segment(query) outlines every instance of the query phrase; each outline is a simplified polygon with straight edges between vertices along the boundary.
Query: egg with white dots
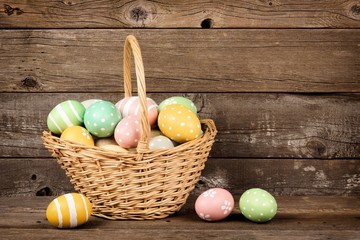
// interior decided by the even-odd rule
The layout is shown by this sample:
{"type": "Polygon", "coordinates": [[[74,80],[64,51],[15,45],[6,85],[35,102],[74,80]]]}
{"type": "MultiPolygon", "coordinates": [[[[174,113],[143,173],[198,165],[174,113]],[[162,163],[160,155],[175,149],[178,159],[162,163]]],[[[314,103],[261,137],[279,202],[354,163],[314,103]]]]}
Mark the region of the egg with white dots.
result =
{"type": "Polygon", "coordinates": [[[190,110],[195,114],[197,114],[197,109],[194,103],[190,100],[184,97],[178,96],[175,96],[168,98],[161,102],[158,107],[159,111],[161,111],[167,106],[175,104],[179,104],[182,105],[190,110]]]}
{"type": "Polygon", "coordinates": [[[80,126],[73,126],[64,130],[60,137],[62,139],[85,145],[92,146],[94,146],[94,142],[93,138],[89,132],[84,128],[80,126]]]}
{"type": "Polygon", "coordinates": [[[137,116],[128,116],[124,118],[120,121],[116,127],[114,135],[115,140],[119,146],[120,146],[127,149],[136,147],[140,138],[140,136],[141,126],[137,116]]]}
{"type": "Polygon", "coordinates": [[[100,138],[112,136],[115,128],[118,123],[122,118],[121,114],[114,104],[110,102],[106,101],[98,101],[89,106],[86,110],[84,116],[84,120],[85,126],[88,131],[95,136],[100,138]]]}
{"type": "Polygon", "coordinates": [[[265,190],[258,188],[253,188],[246,191],[242,194],[240,198],[239,203],[240,210],[244,217],[254,222],[265,222],[269,221],[274,218],[277,212],[277,203],[274,197],[270,193],[265,190]]]}
{"type": "Polygon", "coordinates": [[[230,215],[234,207],[234,199],[232,195],[228,190],[221,188],[211,188],[201,194],[197,199],[195,203],[195,210],[198,216],[202,219],[206,221],[219,221],[224,219],[230,215]]]}
{"type": "Polygon", "coordinates": [[[158,125],[161,131],[164,135],[178,143],[182,143],[193,140],[201,135],[201,124],[196,114],[195,114],[190,110],[182,105],[178,104],[173,104],[165,107],[159,114],[158,121],[158,125]]]}
{"type": "Polygon", "coordinates": [[[46,213],[46,217],[50,224],[58,228],[74,228],[79,226],[89,221],[92,211],[92,206],[89,200],[85,195],[77,193],[69,193],[60,196],[51,201],[47,208],[46,213]]]}
{"type": "Polygon", "coordinates": [[[174,147],[174,143],[168,138],[166,136],[158,135],[160,136],[156,136],[150,139],[149,144],[149,149],[154,150],[160,149],[164,149],[173,148],[174,147]]]}

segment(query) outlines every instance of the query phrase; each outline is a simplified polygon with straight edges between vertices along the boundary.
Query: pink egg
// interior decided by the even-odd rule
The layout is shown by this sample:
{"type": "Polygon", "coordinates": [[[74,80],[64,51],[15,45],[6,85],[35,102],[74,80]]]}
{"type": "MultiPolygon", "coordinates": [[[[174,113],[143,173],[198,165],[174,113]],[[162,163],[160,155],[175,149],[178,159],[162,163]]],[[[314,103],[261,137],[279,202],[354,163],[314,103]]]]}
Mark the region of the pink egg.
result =
{"type": "MultiPolygon", "coordinates": [[[[140,108],[139,97],[126,97],[128,98],[123,98],[123,99],[116,103],[116,106],[121,113],[123,117],[129,116],[131,115],[135,115],[140,117],[140,113],[139,112],[140,108]]],[[[155,101],[147,97],[148,115],[150,125],[154,125],[157,119],[158,113],[158,106],[155,101]]]]}
{"type": "Polygon", "coordinates": [[[198,216],[202,219],[206,221],[218,221],[226,218],[232,211],[234,207],[234,199],[230,192],[224,189],[220,188],[212,188],[202,193],[197,199],[195,205],[195,209],[198,216]]]}
{"type": "Polygon", "coordinates": [[[119,146],[123,147],[124,148],[131,148],[136,147],[140,138],[140,123],[136,116],[128,116],[124,118],[117,124],[117,125],[115,129],[114,136],[115,140],[119,146]]]}

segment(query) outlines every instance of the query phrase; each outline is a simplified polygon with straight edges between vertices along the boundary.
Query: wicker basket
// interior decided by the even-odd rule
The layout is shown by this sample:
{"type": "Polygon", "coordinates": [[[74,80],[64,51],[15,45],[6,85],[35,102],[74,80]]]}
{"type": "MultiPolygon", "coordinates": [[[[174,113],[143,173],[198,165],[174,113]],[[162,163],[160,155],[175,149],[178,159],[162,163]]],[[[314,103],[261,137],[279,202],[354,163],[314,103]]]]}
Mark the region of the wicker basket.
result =
{"type": "Polygon", "coordinates": [[[139,220],[164,218],[180,210],[186,201],[190,192],[195,186],[203,170],[217,131],[213,121],[208,119],[201,121],[204,134],[194,140],[184,143],[173,148],[160,150],[149,150],[150,126],[147,116],[146,91],[144,72],[140,48],[135,37],[131,35],[126,38],[124,49],[124,88],[126,97],[131,96],[131,51],[134,57],[141,114],[141,137],[135,152],[117,152],[95,147],[91,147],[64,140],[53,135],[48,131],[44,131],[42,138],[45,146],[57,160],[66,173],[76,190],[88,197],[93,206],[93,215],[109,219],[134,219],[139,220]]]}

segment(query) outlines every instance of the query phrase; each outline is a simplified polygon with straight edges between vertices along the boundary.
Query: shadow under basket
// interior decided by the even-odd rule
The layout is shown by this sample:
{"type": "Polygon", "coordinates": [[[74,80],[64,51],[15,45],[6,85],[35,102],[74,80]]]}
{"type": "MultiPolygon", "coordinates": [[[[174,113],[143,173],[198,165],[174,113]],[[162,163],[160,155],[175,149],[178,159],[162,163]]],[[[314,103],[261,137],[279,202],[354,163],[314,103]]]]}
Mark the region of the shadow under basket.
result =
{"type": "Polygon", "coordinates": [[[45,146],[65,171],[76,191],[82,193],[91,201],[93,208],[93,215],[113,220],[120,219],[132,219],[139,220],[164,218],[180,210],[198,181],[213,144],[217,132],[214,122],[209,119],[201,120],[203,135],[195,139],[172,148],[157,150],[149,150],[148,146],[150,133],[150,127],[147,116],[145,79],[143,73],[140,49],[136,39],[130,35],[126,41],[124,51],[124,62],[125,96],[131,96],[130,71],[129,61],[131,48],[134,55],[139,93],[141,116],[141,137],[136,151],[117,152],[97,147],[88,146],[61,139],[48,131],[44,131],[42,138],[45,146]]]}

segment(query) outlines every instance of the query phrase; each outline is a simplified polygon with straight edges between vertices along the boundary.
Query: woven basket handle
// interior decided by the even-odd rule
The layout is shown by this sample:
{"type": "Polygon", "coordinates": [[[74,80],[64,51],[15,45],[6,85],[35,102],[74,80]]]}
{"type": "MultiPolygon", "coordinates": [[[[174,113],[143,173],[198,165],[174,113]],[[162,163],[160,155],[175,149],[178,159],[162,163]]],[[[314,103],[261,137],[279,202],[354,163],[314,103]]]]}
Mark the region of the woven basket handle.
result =
{"type": "Polygon", "coordinates": [[[131,74],[131,52],[133,53],[136,73],[138,94],[139,98],[140,106],[140,122],[141,126],[140,131],[140,139],[137,146],[137,152],[140,153],[149,150],[150,126],[148,115],[147,102],[146,93],[146,87],[144,69],[141,52],[139,44],[137,40],[133,35],[128,35],[125,41],[124,48],[124,85],[125,97],[132,97],[131,74]]]}

